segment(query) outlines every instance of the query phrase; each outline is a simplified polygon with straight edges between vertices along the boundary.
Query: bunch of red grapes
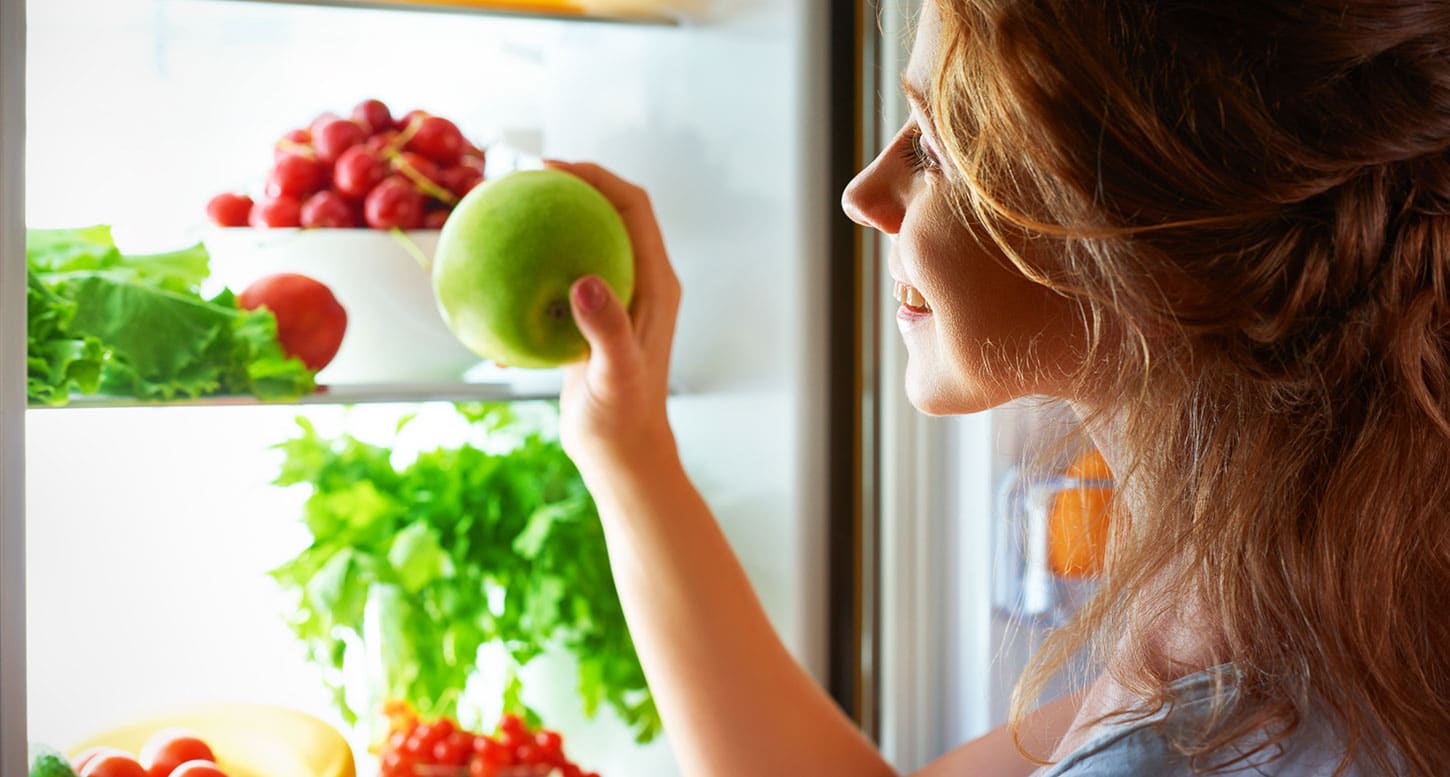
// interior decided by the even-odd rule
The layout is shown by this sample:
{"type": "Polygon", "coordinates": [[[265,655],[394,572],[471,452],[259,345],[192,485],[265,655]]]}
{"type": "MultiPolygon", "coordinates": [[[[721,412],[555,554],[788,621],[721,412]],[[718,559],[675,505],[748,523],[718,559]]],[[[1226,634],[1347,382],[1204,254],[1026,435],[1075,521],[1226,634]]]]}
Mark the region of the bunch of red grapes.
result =
{"type": "Polygon", "coordinates": [[[395,120],[384,102],[372,98],[357,105],[348,119],[329,112],[317,117],[307,128],[291,130],[276,142],[263,197],[257,201],[243,193],[223,193],[211,199],[206,209],[211,220],[221,227],[270,227],[410,229],[441,227],[459,198],[484,180],[484,152],[467,141],[454,122],[416,109],[395,120]]]}
{"type": "Polygon", "coordinates": [[[542,729],[530,731],[521,718],[505,714],[493,736],[465,731],[447,716],[425,723],[406,706],[396,705],[388,710],[392,720],[390,735],[380,751],[381,777],[600,777],[597,773],[584,771],[565,757],[561,736],[556,732],[542,729]]]}

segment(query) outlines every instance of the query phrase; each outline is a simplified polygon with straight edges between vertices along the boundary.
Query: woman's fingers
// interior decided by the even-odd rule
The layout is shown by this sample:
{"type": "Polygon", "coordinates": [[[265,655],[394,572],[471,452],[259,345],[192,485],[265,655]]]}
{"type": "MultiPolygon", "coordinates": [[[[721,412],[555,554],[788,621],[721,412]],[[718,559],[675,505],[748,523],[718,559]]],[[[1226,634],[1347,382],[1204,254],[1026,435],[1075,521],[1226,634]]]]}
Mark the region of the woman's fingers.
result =
{"type": "Polygon", "coordinates": [[[676,320],[680,295],[679,282],[669,261],[660,229],[647,193],[642,189],[594,163],[574,163],[546,160],[546,166],[575,175],[601,192],[619,212],[629,234],[635,257],[636,274],[634,300],[630,306],[635,318],[635,329],[647,351],[668,353],[676,320]]]}
{"type": "Polygon", "coordinates": [[[609,286],[597,276],[590,275],[577,280],[571,288],[570,301],[574,320],[590,346],[590,356],[587,362],[587,373],[590,384],[605,390],[621,384],[623,375],[628,373],[637,357],[637,349],[629,316],[609,286]]]}

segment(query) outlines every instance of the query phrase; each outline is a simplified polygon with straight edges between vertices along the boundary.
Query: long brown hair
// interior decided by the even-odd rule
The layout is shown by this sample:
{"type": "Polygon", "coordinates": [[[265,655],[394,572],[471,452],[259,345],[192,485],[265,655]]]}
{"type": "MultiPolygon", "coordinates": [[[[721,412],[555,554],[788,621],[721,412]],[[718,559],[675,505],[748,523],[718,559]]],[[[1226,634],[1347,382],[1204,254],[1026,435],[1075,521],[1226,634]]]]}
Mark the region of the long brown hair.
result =
{"type": "Polygon", "coordinates": [[[1178,743],[1200,765],[1251,730],[1290,734],[1306,714],[1326,719],[1357,761],[1385,773],[1440,775],[1450,762],[1450,55],[1450,3],[1439,0],[935,0],[941,24],[939,60],[929,99],[958,187],[960,215],[1031,276],[1081,301],[1091,336],[1076,389],[1099,400],[1088,426],[1112,422],[1133,459],[1118,481],[1135,499],[1116,524],[1108,567],[1095,600],[1049,641],[1021,683],[1014,721],[1074,652],[1113,639],[1115,679],[1157,705],[1171,704],[1174,663],[1154,647],[1149,583],[1192,596],[1214,660],[1234,663],[1247,706],[1178,743]]]}

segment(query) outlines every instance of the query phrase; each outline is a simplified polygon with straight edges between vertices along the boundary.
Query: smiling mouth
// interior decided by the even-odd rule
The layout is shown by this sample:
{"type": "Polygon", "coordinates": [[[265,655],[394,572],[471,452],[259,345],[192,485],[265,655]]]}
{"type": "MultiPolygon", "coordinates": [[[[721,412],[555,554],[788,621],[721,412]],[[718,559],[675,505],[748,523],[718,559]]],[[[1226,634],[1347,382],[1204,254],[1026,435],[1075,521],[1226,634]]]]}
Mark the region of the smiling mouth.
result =
{"type": "Polygon", "coordinates": [[[921,293],[912,286],[896,281],[894,285],[893,295],[896,301],[916,313],[929,313],[932,309],[921,293]]]}

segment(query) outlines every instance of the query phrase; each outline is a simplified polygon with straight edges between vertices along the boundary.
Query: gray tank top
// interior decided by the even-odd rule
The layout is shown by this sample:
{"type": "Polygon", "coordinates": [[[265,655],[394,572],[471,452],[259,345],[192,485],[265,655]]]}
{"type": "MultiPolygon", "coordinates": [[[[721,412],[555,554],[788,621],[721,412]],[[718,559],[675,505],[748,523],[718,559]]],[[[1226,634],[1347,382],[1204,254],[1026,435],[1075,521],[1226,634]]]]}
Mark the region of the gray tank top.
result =
{"type": "MultiPolygon", "coordinates": [[[[1209,713],[1215,691],[1215,673],[1232,672],[1232,667],[1221,666],[1190,675],[1173,682],[1180,701],[1173,708],[1140,720],[1099,724],[1086,742],[1054,765],[1038,770],[1036,777],[1195,777],[1188,758],[1175,751],[1163,732],[1164,727],[1199,724],[1209,713]]],[[[1265,776],[1280,777],[1332,777],[1345,751],[1323,722],[1305,719],[1290,738],[1239,763],[1229,770],[1214,774],[1232,777],[1265,776]]],[[[1372,772],[1352,764],[1342,777],[1369,777],[1372,772]]],[[[1218,686],[1228,694],[1228,702],[1232,704],[1238,693],[1232,682],[1218,686]]],[[[1249,748],[1245,747],[1213,761],[1226,762],[1249,748]]]]}

